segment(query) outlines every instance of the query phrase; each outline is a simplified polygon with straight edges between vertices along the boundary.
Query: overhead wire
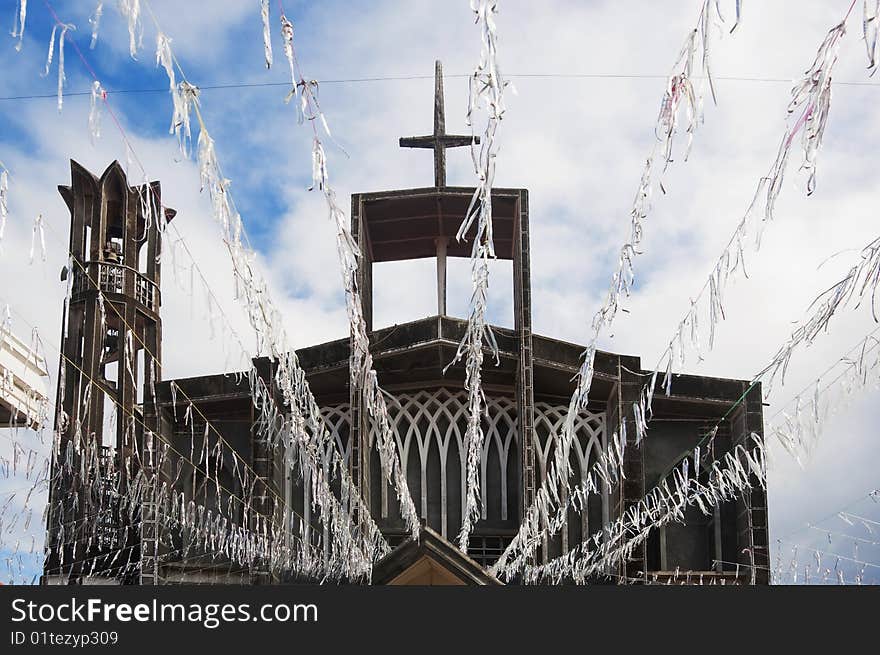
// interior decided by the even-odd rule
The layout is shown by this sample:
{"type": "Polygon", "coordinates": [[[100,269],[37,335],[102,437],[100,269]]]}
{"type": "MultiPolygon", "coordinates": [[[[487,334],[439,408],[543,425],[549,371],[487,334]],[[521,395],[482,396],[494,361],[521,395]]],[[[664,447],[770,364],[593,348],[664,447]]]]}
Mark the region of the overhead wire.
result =
{"type": "MultiPolygon", "coordinates": [[[[668,80],[668,75],[650,74],[582,73],[506,73],[506,78],[534,79],[647,80],[668,80]]],[[[383,76],[352,78],[321,79],[315,80],[319,85],[354,84],[404,81],[414,81],[434,79],[432,75],[393,75],[383,76]]],[[[241,82],[212,83],[196,86],[201,91],[232,90],[290,87],[290,82],[241,82]]],[[[713,76],[712,81],[743,82],[777,84],[791,84],[792,80],[788,78],[737,76],[713,76]]],[[[104,89],[109,93],[123,95],[156,94],[168,92],[168,88],[123,88],[116,89],[110,88],[104,89]]],[[[0,96],[0,101],[10,101],[40,99],[57,99],[57,93],[49,94],[28,94],[0,96]]],[[[832,86],[855,87],[880,87],[880,82],[845,80],[832,82],[832,86]]],[[[92,91],[65,91],[65,97],[91,96],[92,91]]],[[[458,79],[469,78],[470,74],[444,74],[444,79],[458,79]]],[[[700,75],[692,79],[702,79],[700,75]]]]}

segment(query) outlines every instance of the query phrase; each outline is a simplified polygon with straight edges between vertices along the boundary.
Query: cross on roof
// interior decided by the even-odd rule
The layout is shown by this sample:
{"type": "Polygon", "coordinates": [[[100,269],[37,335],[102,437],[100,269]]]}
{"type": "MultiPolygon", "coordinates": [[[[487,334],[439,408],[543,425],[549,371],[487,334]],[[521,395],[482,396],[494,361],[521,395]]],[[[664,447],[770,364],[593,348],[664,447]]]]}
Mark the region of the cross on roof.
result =
{"type": "Polygon", "coordinates": [[[442,64],[438,59],[435,64],[434,131],[432,135],[411,137],[400,137],[399,142],[400,147],[417,148],[430,148],[434,150],[434,163],[435,187],[441,188],[446,186],[446,148],[469,146],[472,142],[479,144],[479,137],[473,136],[447,135],[445,131],[445,114],[442,64]]]}

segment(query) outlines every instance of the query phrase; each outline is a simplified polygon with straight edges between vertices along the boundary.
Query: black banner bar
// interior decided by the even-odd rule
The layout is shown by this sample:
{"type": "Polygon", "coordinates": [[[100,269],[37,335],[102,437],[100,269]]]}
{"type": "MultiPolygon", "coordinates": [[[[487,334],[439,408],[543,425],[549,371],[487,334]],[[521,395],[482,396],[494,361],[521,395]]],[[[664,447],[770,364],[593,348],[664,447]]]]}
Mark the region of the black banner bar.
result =
{"type": "Polygon", "coordinates": [[[870,632],[879,597],[878,587],[561,587],[390,587],[314,586],[234,587],[230,586],[118,587],[84,586],[52,587],[6,587],[0,587],[0,653],[22,653],[64,649],[139,652],[146,648],[163,655],[197,648],[196,655],[207,655],[203,648],[254,655],[264,652],[292,652],[302,647],[327,648],[330,653],[352,648],[368,652],[413,652],[427,646],[469,653],[479,647],[510,648],[515,652],[598,648],[610,638],[627,648],[668,646],[676,643],[708,646],[738,643],[756,648],[770,631],[779,631],[787,640],[804,638],[823,626],[834,632],[835,645],[842,646],[857,625],[870,632]]]}

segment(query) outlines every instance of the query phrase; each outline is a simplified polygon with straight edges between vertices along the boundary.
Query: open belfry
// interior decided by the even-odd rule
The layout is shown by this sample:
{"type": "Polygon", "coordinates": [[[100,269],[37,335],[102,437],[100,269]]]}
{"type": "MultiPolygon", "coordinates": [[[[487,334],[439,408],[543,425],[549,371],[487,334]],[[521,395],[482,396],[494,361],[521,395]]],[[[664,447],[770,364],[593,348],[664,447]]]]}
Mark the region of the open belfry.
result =
{"type": "MultiPolygon", "coordinates": [[[[321,439],[342,457],[344,471],[324,455],[325,470],[305,476],[294,466],[275,427],[297,421],[277,384],[278,358],[257,357],[253,371],[221,371],[214,375],[172,380],[161,377],[161,232],[175,213],[163,206],[159,183],[132,187],[117,162],[98,178],[73,162],[71,185],[59,188],[71,212],[69,283],[58,390],[58,465],[47,518],[48,542],[65,544],[46,561],[44,582],[81,584],[296,583],[321,581],[322,565],[349,557],[368,541],[361,534],[345,547],[334,536],[343,524],[364,535],[375,524],[386,547],[363,582],[375,584],[502,584],[489,570],[513,540],[546,479],[563,430],[585,347],[532,333],[530,226],[540,230],[541,216],[530,217],[527,188],[492,188],[491,199],[494,253],[512,262],[513,328],[493,327],[499,362],[488,356],[481,372],[486,407],[480,469],[481,512],[464,553],[456,543],[466,509],[468,399],[463,365],[450,366],[469,323],[447,313],[447,262],[450,257],[470,258],[475,227],[460,241],[455,236],[470,208],[476,189],[446,185],[447,148],[470,147],[475,137],[446,134],[442,68],[436,63],[433,134],[399,139],[401,146],[434,150],[434,186],[352,194],[350,226],[360,251],[357,280],[377,381],[394,398],[387,403],[403,473],[422,526],[417,538],[406,528],[397,491],[383,474],[376,424],[359,387],[350,383],[351,338],[342,338],[295,351],[323,420],[321,439]],[[436,258],[437,314],[400,325],[373,326],[373,269],[379,263],[436,258]],[[230,554],[242,548],[268,554],[246,567],[230,554]],[[331,517],[314,500],[329,489],[339,505],[331,517]],[[261,409],[270,398],[279,411],[269,418],[261,409]],[[279,560],[299,563],[296,567],[276,566],[279,560]]],[[[602,453],[618,448],[622,471],[589,494],[582,512],[569,507],[562,528],[542,540],[528,561],[537,566],[571,552],[627,513],[688,460],[690,474],[704,481],[713,473],[695,463],[695,449],[712,430],[706,451],[716,460],[763,432],[761,388],[744,381],[677,374],[669,394],[657,380],[649,439],[639,441],[636,409],[644,384],[655,382],[638,357],[599,351],[587,409],[577,412],[569,461],[571,486],[585,482],[602,453]]],[[[667,581],[687,570],[688,581],[767,584],[769,569],[766,493],[757,483],[745,493],[706,512],[689,507],[679,521],[664,523],[596,582],[667,581]]],[[[554,491],[566,501],[567,484],[554,491]]]]}
{"type": "Polygon", "coordinates": [[[50,489],[47,544],[70,544],[59,548],[50,547],[45,567],[47,580],[81,579],[102,554],[111,552],[117,561],[110,565],[110,576],[120,575],[124,581],[146,581],[151,544],[155,539],[148,507],[127,505],[120,499],[107,495],[110,488],[126,488],[140,471],[157,483],[150,466],[153,444],[144,435],[157,430],[156,414],[148,412],[155,380],[161,379],[160,211],[165,212],[161,220],[170,221],[176,212],[161,207],[159,182],[133,189],[120,165],[114,161],[99,178],[71,161],[71,185],[58,188],[71,213],[69,261],[62,274],[71,291],[65,311],[57,399],[61,411],[56,416],[57,481],[50,489]],[[130,556],[140,559],[142,576],[134,580],[123,572],[130,556]],[[89,466],[96,474],[89,480],[76,473],[89,466]]]}

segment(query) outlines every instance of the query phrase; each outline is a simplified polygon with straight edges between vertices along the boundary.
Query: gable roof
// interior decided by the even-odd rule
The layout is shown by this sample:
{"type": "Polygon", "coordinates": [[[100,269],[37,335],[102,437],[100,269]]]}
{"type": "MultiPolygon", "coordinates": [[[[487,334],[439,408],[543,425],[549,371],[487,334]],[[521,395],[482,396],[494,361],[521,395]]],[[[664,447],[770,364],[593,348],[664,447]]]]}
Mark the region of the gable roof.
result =
{"type": "Polygon", "coordinates": [[[434,530],[426,526],[421,526],[418,540],[411,537],[405,541],[374,565],[371,583],[375,585],[499,585],[503,584],[481,566],[434,530]]]}

